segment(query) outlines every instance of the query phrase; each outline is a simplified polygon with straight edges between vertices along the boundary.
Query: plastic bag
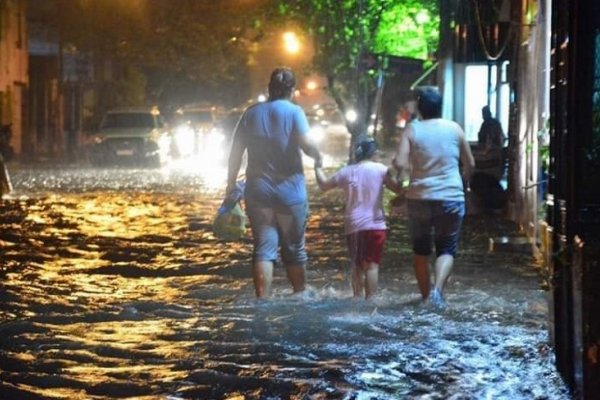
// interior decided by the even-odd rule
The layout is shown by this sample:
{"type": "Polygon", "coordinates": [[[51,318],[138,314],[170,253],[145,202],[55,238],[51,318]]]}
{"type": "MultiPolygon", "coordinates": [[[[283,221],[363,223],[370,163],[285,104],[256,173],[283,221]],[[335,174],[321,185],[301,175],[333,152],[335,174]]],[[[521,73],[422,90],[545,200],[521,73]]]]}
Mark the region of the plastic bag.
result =
{"type": "Polygon", "coordinates": [[[224,212],[220,213],[218,212],[213,224],[213,232],[215,236],[221,239],[231,241],[238,240],[245,236],[247,218],[238,201],[232,208],[231,208],[224,212]]]}
{"type": "Polygon", "coordinates": [[[232,241],[241,239],[245,234],[246,230],[247,218],[240,205],[241,199],[242,201],[245,182],[238,182],[234,188],[228,192],[217,212],[213,225],[213,234],[220,239],[232,241]]]}

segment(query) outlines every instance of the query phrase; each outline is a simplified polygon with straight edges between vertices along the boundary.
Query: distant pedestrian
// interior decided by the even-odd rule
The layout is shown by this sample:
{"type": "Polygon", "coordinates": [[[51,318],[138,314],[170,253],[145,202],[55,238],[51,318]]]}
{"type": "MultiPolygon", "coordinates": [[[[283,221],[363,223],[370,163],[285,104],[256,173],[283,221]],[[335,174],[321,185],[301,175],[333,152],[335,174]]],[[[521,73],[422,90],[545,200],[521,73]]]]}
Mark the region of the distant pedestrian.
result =
{"type": "Polygon", "coordinates": [[[505,169],[504,152],[504,148],[505,137],[500,122],[492,116],[491,111],[487,105],[482,108],[482,116],[483,120],[478,135],[478,144],[474,152],[476,167],[470,181],[472,192],[477,200],[477,205],[485,210],[501,209],[504,205],[506,200],[506,194],[500,182],[504,174],[505,169]]]}
{"type": "Polygon", "coordinates": [[[417,103],[420,119],[410,123],[403,135],[393,162],[401,175],[405,174],[409,176],[409,185],[406,193],[409,222],[409,229],[414,255],[414,267],[417,281],[422,298],[437,307],[446,307],[443,292],[445,284],[452,270],[465,209],[464,188],[474,167],[474,160],[463,130],[457,123],[441,118],[442,98],[437,89],[428,87],[419,90],[417,103]],[[433,244],[435,245],[435,275],[432,288],[430,278],[430,260],[433,244]],[[462,163],[462,177],[460,168],[462,163]]]}
{"type": "Polygon", "coordinates": [[[261,298],[270,296],[274,265],[281,249],[281,259],[287,270],[287,275],[295,293],[305,290],[305,266],[308,258],[305,249],[305,231],[308,215],[308,201],[302,159],[302,151],[320,164],[321,154],[308,135],[310,129],[304,111],[291,101],[296,84],[296,77],[290,68],[276,68],[270,76],[268,101],[253,105],[244,112],[235,130],[228,165],[228,192],[235,189],[244,154],[247,153],[246,182],[244,193],[246,212],[249,219],[254,243],[252,266],[256,297],[261,298]]]}
{"type": "Polygon", "coordinates": [[[492,116],[489,106],[485,105],[482,109],[482,117],[483,121],[478,132],[478,145],[479,149],[485,152],[491,152],[501,150],[504,145],[505,137],[500,122],[492,116]]]}
{"type": "Polygon", "coordinates": [[[362,297],[369,298],[376,293],[378,282],[378,273],[383,253],[387,229],[382,202],[384,186],[396,191],[402,189],[391,170],[383,164],[372,160],[377,150],[377,144],[373,138],[365,138],[358,141],[354,151],[355,164],[346,166],[337,171],[332,177],[327,178],[320,165],[315,164],[315,173],[318,185],[324,191],[339,187],[344,190],[346,199],[345,212],[345,231],[352,272],[352,282],[353,294],[355,298],[362,297]]]}

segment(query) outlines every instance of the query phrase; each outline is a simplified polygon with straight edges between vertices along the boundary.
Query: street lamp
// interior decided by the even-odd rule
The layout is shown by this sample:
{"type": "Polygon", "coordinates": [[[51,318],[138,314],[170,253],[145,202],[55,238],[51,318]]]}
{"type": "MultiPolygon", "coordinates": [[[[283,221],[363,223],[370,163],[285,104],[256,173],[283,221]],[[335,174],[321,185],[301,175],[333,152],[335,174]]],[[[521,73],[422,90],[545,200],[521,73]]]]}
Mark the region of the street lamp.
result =
{"type": "Polygon", "coordinates": [[[294,32],[288,31],[283,34],[284,47],[287,52],[291,54],[296,54],[299,52],[300,48],[300,42],[297,36],[294,32]]]}
{"type": "Polygon", "coordinates": [[[316,82],[313,80],[309,80],[306,84],[306,89],[310,91],[316,90],[318,87],[317,82],[316,82]]]}

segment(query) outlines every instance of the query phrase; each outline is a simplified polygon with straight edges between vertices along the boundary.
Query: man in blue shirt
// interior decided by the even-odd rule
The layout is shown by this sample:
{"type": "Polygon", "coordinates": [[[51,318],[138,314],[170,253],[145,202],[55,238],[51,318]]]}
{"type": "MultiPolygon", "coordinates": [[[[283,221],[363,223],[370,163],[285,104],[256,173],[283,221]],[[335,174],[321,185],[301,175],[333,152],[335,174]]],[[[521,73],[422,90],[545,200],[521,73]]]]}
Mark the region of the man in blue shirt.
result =
{"type": "Polygon", "coordinates": [[[295,293],[303,291],[305,287],[305,269],[307,258],[304,243],[305,229],[308,216],[308,201],[302,161],[302,152],[314,159],[317,164],[321,163],[321,154],[308,135],[310,128],[304,112],[299,106],[291,102],[296,84],[295,74],[288,68],[276,68],[270,76],[268,101],[251,106],[243,114],[235,130],[228,165],[228,190],[234,189],[244,155],[247,151],[245,198],[246,211],[249,218],[254,242],[253,261],[253,275],[256,297],[261,298],[270,296],[274,264],[281,249],[281,259],[287,270],[287,275],[295,293]]]}

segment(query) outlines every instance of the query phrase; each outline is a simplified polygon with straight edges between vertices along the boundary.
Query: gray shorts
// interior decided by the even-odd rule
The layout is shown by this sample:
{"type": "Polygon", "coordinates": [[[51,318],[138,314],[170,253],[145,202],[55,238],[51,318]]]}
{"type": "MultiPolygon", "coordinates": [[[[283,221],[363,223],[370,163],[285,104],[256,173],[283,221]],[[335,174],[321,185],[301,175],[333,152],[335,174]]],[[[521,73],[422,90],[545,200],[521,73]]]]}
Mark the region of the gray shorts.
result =
{"type": "Polygon", "coordinates": [[[286,265],[304,265],[308,260],[305,248],[305,232],[308,216],[308,202],[287,206],[270,207],[260,204],[255,204],[251,201],[246,201],[246,212],[250,222],[254,244],[253,261],[276,261],[278,257],[278,251],[281,246],[281,260],[286,265]]]}

